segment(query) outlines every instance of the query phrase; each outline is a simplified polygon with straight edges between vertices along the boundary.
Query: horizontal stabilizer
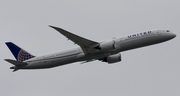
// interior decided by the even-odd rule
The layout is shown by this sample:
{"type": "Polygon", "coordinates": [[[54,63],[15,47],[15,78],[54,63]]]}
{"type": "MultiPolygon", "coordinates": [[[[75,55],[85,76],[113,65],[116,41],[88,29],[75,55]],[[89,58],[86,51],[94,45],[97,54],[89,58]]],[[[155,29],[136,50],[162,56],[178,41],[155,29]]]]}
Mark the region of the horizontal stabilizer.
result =
{"type": "Polygon", "coordinates": [[[16,66],[23,66],[27,65],[27,63],[14,60],[8,59],[6,59],[4,60],[16,66]]]}

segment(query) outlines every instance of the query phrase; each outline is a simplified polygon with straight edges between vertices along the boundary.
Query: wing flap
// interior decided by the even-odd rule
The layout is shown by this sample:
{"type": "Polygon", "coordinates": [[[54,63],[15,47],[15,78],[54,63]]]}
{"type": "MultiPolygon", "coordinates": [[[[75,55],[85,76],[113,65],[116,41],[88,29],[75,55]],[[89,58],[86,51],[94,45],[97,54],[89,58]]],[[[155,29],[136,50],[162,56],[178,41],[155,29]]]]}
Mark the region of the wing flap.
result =
{"type": "Polygon", "coordinates": [[[95,50],[94,47],[99,45],[99,43],[85,38],[79,36],[69,32],[63,29],[57,27],[51,26],[49,27],[51,27],[59,32],[63,35],[65,36],[76,44],[78,44],[82,49],[85,54],[89,53],[93,53],[97,51],[95,50]]]}

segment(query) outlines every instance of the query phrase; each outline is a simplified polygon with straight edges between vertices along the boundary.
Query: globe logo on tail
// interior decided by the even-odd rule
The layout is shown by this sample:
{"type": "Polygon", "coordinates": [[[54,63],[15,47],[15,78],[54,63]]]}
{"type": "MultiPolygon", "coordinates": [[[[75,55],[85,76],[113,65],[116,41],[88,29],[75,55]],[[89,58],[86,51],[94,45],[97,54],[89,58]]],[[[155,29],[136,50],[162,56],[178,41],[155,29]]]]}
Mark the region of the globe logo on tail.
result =
{"type": "Polygon", "coordinates": [[[22,61],[21,62],[29,59],[35,57],[23,50],[20,50],[19,54],[18,55],[18,61],[22,61]]]}

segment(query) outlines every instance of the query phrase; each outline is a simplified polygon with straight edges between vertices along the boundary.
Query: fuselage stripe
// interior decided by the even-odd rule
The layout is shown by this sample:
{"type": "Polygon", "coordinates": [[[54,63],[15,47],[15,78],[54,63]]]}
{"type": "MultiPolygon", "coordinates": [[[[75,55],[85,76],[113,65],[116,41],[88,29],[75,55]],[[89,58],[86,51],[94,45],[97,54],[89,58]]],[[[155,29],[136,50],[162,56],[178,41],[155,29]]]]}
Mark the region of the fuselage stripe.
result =
{"type": "Polygon", "coordinates": [[[33,62],[42,61],[50,60],[60,58],[69,57],[75,55],[77,55],[83,52],[79,52],[79,53],[72,54],[63,56],[50,58],[45,58],[37,60],[27,61],[27,63],[33,62]]]}

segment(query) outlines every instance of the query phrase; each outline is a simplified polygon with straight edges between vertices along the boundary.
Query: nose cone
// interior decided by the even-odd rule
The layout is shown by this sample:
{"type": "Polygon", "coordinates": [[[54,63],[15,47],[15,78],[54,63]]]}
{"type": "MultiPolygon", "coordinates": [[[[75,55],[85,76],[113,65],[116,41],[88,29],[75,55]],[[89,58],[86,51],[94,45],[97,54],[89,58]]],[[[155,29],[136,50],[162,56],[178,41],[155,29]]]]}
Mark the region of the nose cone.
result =
{"type": "Polygon", "coordinates": [[[169,37],[172,39],[176,37],[176,34],[172,33],[169,33],[169,37]]]}
{"type": "Polygon", "coordinates": [[[167,33],[167,37],[170,39],[172,39],[176,37],[176,34],[173,33],[169,30],[164,31],[167,33]]]}
{"type": "Polygon", "coordinates": [[[168,32],[170,33],[166,33],[165,39],[168,40],[172,39],[176,37],[176,34],[172,33],[168,32]]]}

